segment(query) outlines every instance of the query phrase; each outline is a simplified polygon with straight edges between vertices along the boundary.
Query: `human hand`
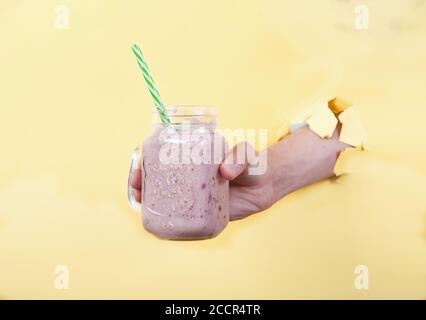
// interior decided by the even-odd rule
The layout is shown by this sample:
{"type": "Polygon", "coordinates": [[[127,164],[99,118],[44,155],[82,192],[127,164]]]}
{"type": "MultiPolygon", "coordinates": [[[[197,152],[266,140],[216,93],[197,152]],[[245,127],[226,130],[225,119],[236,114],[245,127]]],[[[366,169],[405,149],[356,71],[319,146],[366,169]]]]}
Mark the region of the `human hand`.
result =
{"type": "MultiPolygon", "coordinates": [[[[251,145],[244,143],[245,149],[239,144],[229,151],[219,169],[221,175],[230,182],[230,220],[236,220],[244,218],[254,213],[265,210],[287,194],[308,185],[334,176],[333,169],[339,154],[342,150],[350,146],[339,141],[339,126],[335,131],[332,137],[328,139],[322,139],[307,127],[303,127],[270,147],[260,152],[267,152],[267,165],[265,173],[261,175],[249,175],[250,165],[246,155],[254,153],[251,145]],[[229,159],[236,159],[236,152],[240,148],[245,150],[246,158],[242,164],[233,164],[229,159]]],[[[135,169],[130,178],[130,185],[134,190],[135,199],[140,203],[141,197],[141,181],[142,173],[141,169],[135,169]]]]}
{"type": "MultiPolygon", "coordinates": [[[[262,174],[258,175],[250,174],[250,162],[247,156],[255,154],[253,148],[249,143],[243,142],[235,146],[229,151],[219,169],[221,176],[230,181],[229,207],[230,205],[230,220],[236,220],[244,218],[254,213],[262,211],[270,207],[275,202],[274,195],[272,172],[269,167],[269,158],[266,164],[266,171],[262,174]],[[234,164],[232,160],[237,158],[237,150],[245,150],[245,158],[244,163],[234,164]]],[[[266,149],[260,152],[265,152],[269,151],[266,149]]],[[[258,151],[255,157],[258,158],[258,151]]]]}
{"type": "MultiPolygon", "coordinates": [[[[219,167],[220,174],[226,179],[230,181],[229,201],[230,211],[230,220],[234,220],[241,219],[256,212],[261,211],[269,207],[273,204],[273,188],[271,176],[267,168],[266,173],[259,175],[249,175],[249,163],[247,154],[254,154],[252,146],[247,143],[242,143],[235,146],[228,152],[223,163],[219,167]],[[245,162],[238,164],[232,164],[231,159],[237,159],[237,150],[245,150],[245,162]]],[[[130,177],[129,183],[133,190],[136,202],[141,202],[142,170],[139,168],[133,171],[130,177]]]]}

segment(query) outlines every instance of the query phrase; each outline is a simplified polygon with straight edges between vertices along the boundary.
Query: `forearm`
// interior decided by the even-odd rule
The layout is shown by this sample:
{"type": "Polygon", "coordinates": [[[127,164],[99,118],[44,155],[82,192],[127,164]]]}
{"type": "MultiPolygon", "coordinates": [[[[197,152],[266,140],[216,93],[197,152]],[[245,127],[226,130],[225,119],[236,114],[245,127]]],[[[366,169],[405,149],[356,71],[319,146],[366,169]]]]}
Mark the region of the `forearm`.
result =
{"type": "Polygon", "coordinates": [[[309,127],[304,127],[270,147],[268,151],[268,166],[272,173],[271,178],[273,181],[274,197],[274,201],[277,201],[289,193],[293,191],[318,181],[334,176],[333,169],[340,151],[347,147],[347,145],[338,141],[338,129],[330,139],[322,139],[309,129],[309,127]]]}

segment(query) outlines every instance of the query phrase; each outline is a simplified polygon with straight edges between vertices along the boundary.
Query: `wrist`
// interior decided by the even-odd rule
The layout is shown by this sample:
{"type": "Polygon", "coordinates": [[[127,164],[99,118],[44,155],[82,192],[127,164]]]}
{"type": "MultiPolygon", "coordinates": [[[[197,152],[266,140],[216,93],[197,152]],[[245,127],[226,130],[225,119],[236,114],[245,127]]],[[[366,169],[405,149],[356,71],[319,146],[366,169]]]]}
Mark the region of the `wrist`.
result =
{"type": "Polygon", "coordinates": [[[268,165],[271,171],[270,177],[274,192],[275,201],[294,191],[312,183],[328,178],[334,175],[333,168],[342,145],[338,139],[337,132],[330,139],[322,139],[309,129],[309,126],[298,130],[272,146],[268,150],[268,165]]]}
{"type": "Polygon", "coordinates": [[[272,199],[274,203],[289,193],[290,193],[294,183],[289,176],[289,172],[291,172],[291,157],[287,155],[287,151],[283,148],[282,141],[281,141],[276,144],[268,148],[268,175],[273,193],[272,199]]]}

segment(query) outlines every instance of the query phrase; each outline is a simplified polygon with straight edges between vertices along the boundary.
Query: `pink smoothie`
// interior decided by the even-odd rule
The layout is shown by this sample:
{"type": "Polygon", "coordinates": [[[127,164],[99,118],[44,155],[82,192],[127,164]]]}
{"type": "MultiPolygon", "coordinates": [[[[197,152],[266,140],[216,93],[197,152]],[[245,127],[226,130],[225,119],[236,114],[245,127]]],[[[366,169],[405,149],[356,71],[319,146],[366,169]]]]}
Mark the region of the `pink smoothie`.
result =
{"type": "Polygon", "coordinates": [[[202,239],[214,237],[226,227],[229,219],[229,183],[221,177],[218,170],[220,164],[164,164],[160,161],[159,152],[163,144],[159,138],[159,131],[155,131],[144,143],[142,152],[143,180],[142,218],[145,229],[159,237],[165,239],[187,240],[192,239],[202,239]]]}

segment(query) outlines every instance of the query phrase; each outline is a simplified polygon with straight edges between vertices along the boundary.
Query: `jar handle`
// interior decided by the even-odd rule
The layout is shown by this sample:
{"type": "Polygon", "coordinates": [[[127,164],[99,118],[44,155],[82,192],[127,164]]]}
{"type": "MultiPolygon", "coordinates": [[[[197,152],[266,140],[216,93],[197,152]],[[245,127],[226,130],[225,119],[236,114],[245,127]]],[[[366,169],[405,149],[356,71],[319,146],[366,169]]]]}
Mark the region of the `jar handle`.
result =
{"type": "Polygon", "coordinates": [[[138,145],[133,151],[131,157],[131,161],[128,179],[128,201],[131,208],[135,211],[140,213],[141,211],[141,205],[140,203],[136,201],[133,189],[130,185],[130,181],[131,177],[132,174],[135,169],[140,168],[141,158],[142,154],[141,153],[141,149],[138,145]]]}

